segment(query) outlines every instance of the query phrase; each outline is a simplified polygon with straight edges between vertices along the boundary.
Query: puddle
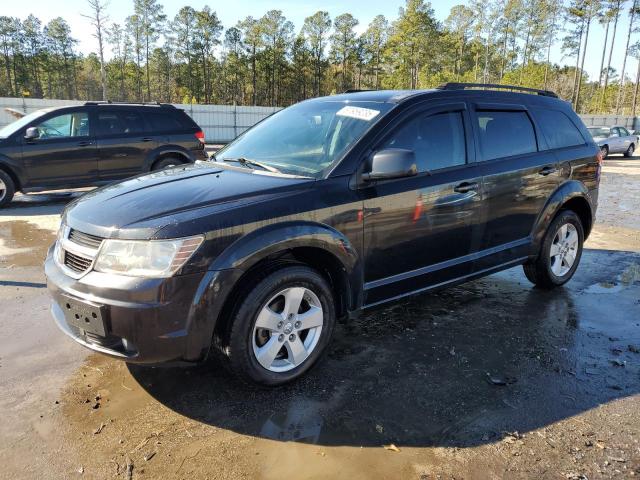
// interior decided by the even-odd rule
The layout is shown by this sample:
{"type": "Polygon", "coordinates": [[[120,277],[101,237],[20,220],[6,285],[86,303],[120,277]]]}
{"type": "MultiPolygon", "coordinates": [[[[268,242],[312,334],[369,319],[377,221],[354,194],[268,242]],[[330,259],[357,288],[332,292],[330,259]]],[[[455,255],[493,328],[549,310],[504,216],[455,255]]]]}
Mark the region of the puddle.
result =
{"type": "Polygon", "coordinates": [[[48,249],[55,239],[55,234],[51,230],[39,228],[32,223],[22,220],[0,223],[0,267],[12,267],[41,266],[46,256],[48,249]]]}
{"type": "Polygon", "coordinates": [[[601,282],[592,285],[585,289],[582,293],[593,294],[609,294],[618,293],[635,283],[640,281],[640,265],[636,263],[633,263],[625,268],[622,273],[618,275],[615,282],[601,282]]]}

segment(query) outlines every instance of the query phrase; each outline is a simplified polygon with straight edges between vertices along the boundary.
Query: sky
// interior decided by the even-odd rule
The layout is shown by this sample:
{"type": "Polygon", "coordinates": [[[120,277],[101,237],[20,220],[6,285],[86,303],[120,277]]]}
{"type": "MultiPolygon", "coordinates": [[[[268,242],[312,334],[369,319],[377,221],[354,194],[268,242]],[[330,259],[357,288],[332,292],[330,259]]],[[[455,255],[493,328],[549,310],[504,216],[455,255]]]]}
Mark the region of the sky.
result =
{"type": "MultiPolygon", "coordinates": [[[[399,7],[404,6],[404,0],[314,0],[233,0],[229,2],[194,0],[190,2],[171,0],[160,0],[169,18],[172,18],[185,3],[198,10],[206,4],[216,11],[225,28],[235,25],[240,20],[250,15],[257,18],[270,9],[281,9],[286,17],[293,22],[297,32],[301,27],[305,18],[321,9],[329,12],[332,18],[343,13],[350,13],[360,21],[358,32],[364,31],[371,20],[378,14],[383,14],[390,20],[396,19],[399,7]]],[[[8,0],[3,0],[0,15],[14,16],[23,19],[32,12],[45,23],[57,16],[63,16],[71,26],[73,37],[79,40],[78,49],[85,54],[97,50],[96,40],[92,37],[92,27],[82,13],[89,13],[89,8],[83,0],[32,0],[26,4],[8,0]]],[[[600,65],[602,47],[604,40],[604,28],[594,21],[590,32],[588,49],[585,61],[585,69],[591,78],[597,78],[600,65]]],[[[620,18],[612,62],[612,66],[620,73],[628,26],[628,16],[626,10],[620,18]]],[[[107,8],[110,21],[122,24],[126,16],[131,15],[133,8],[133,0],[110,0],[107,8]]],[[[462,3],[469,3],[462,0],[439,0],[431,2],[437,18],[440,22],[445,20],[452,6],[462,3]]],[[[561,64],[575,64],[575,58],[565,58],[560,49],[560,40],[552,52],[551,61],[561,64]]],[[[635,77],[637,62],[631,56],[627,61],[626,76],[635,77]]]]}

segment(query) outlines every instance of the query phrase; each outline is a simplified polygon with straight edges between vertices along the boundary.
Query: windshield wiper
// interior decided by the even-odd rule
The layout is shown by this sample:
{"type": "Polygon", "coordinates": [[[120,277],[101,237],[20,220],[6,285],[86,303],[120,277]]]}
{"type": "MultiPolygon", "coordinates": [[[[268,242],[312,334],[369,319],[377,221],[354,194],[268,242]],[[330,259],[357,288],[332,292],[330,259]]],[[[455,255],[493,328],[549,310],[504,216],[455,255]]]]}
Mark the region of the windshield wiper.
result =
{"type": "Polygon", "coordinates": [[[271,166],[254,160],[248,159],[244,157],[239,157],[237,158],[223,158],[222,161],[227,162],[234,162],[239,164],[248,168],[257,167],[269,172],[276,173],[283,173],[276,168],[271,166]]]}

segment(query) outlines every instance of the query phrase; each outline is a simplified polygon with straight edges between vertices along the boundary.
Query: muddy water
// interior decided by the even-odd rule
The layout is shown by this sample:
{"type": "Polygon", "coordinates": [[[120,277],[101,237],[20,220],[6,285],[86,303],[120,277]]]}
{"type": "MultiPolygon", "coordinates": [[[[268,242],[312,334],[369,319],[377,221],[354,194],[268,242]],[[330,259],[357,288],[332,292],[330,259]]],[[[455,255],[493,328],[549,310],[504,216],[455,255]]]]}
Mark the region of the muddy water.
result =
{"type": "MultiPolygon", "coordinates": [[[[78,462],[96,478],[132,463],[135,471],[159,478],[204,478],[216,470],[232,476],[256,478],[324,478],[327,471],[341,472],[342,478],[418,478],[431,472],[504,475],[507,465],[499,454],[486,459],[486,450],[516,448],[551,441],[549,430],[612,401],[636,398],[640,391],[640,355],[633,349],[640,344],[640,254],[587,250],[579,273],[568,288],[550,292],[533,289],[516,269],[437,294],[424,296],[366,315],[351,324],[339,326],[327,359],[298,384],[269,391],[240,385],[216,362],[194,369],[137,367],[95,356],[75,373],[62,398],[67,439],[77,439],[78,462]],[[383,448],[394,443],[400,452],[383,448]],[[518,432],[514,438],[506,436],[505,432],[518,432]]],[[[517,458],[520,467],[541,473],[547,461],[539,454],[517,458]]],[[[583,433],[603,427],[598,425],[572,432],[584,448],[583,433]]],[[[588,450],[584,461],[597,459],[604,452],[597,448],[588,450]]],[[[629,433],[640,435],[639,421],[626,426],[629,433]]],[[[640,461],[637,451],[625,468],[640,461]]]]}
{"type": "Polygon", "coordinates": [[[20,267],[41,266],[46,255],[48,249],[55,240],[55,233],[48,229],[42,229],[30,222],[23,220],[16,220],[16,221],[0,223],[0,267],[20,267]]]}

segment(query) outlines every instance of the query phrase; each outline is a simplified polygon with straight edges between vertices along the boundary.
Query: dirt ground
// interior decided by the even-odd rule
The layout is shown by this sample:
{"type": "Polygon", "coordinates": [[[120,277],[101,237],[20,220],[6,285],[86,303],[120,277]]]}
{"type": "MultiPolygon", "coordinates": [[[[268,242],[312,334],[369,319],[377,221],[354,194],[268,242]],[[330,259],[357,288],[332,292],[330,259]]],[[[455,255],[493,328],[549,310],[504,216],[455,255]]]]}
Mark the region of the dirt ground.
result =
{"type": "Polygon", "coordinates": [[[578,273],[566,287],[548,293],[531,287],[519,267],[436,294],[422,295],[369,314],[338,328],[326,360],[295,385],[269,390],[242,386],[215,363],[191,369],[135,367],[88,352],[57,331],[49,313],[49,301],[41,265],[59,222],[59,213],[73,195],[54,194],[19,197],[13,207],[0,212],[0,477],[38,479],[78,478],[259,479],[478,479],[511,478],[564,479],[633,478],[640,474],[640,161],[611,157],[604,168],[597,225],[587,243],[578,273]]]}

